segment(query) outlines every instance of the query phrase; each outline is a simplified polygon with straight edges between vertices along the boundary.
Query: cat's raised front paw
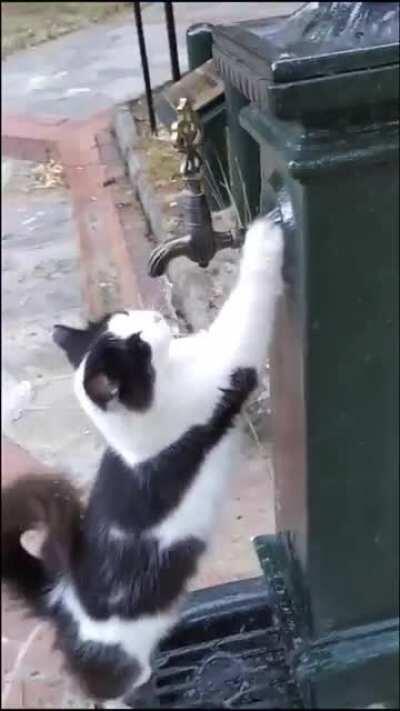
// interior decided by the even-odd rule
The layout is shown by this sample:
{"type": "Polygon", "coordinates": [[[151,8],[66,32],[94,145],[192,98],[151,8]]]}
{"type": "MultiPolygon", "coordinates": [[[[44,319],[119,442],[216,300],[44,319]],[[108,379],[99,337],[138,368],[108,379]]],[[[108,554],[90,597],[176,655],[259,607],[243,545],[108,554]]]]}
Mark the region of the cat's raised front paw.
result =
{"type": "Polygon", "coordinates": [[[261,218],[256,219],[250,226],[247,232],[243,250],[243,262],[246,268],[254,268],[258,269],[268,265],[272,265],[278,269],[282,267],[283,247],[284,243],[282,229],[280,225],[270,214],[261,218]]]}

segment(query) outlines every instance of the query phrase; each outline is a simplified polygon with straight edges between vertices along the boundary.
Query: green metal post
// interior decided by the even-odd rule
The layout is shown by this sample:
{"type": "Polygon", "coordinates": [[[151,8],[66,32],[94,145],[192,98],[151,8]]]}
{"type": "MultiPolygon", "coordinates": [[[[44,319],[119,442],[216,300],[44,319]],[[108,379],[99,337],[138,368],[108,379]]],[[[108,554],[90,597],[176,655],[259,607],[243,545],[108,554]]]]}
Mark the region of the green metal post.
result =
{"type": "Polygon", "coordinates": [[[190,26],[187,31],[186,36],[189,71],[192,71],[207,61],[212,58],[212,25],[205,23],[200,23],[190,26]]]}
{"type": "MultiPolygon", "coordinates": [[[[398,437],[398,367],[399,119],[398,3],[310,3],[290,17],[214,30],[214,55],[227,86],[228,124],[238,125],[259,147],[262,213],[276,204],[280,209],[286,242],[287,289],[278,310],[275,339],[271,355],[271,383],[274,427],[274,460],[277,536],[258,538],[256,545],[286,638],[293,675],[301,687],[306,708],[361,708],[380,703],[385,708],[398,708],[399,602],[398,437]],[[228,102],[229,86],[235,86],[235,101],[228,102]]],[[[254,180],[245,140],[238,134],[246,183],[254,180]]]]}

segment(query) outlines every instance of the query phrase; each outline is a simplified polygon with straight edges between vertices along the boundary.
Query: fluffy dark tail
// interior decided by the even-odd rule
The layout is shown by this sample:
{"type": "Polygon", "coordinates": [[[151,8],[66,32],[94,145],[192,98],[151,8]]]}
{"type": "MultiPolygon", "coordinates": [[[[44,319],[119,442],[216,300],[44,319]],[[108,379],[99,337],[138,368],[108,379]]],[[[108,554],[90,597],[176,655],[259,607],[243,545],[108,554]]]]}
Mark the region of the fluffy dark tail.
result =
{"type": "Polygon", "coordinates": [[[82,514],[82,506],[78,491],[63,476],[34,474],[22,477],[2,490],[2,580],[12,592],[26,604],[34,614],[46,615],[46,594],[53,588],[59,576],[71,569],[79,542],[82,514]],[[22,533],[32,529],[43,530],[45,534],[39,557],[29,554],[22,546],[20,540],[22,533]]]}

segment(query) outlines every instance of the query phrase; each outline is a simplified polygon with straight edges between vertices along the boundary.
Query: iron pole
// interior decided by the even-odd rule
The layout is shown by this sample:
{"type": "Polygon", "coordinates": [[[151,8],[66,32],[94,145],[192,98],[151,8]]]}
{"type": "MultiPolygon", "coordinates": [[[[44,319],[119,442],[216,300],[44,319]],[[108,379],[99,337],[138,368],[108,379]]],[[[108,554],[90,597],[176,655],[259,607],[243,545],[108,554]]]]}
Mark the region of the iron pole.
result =
{"type": "Polygon", "coordinates": [[[172,77],[174,82],[178,81],[181,77],[180,71],[176,37],[175,24],[173,8],[173,2],[164,2],[165,13],[170,55],[172,77]]]}
{"type": "Polygon", "coordinates": [[[140,2],[135,1],[133,3],[139,47],[142,66],[143,77],[145,86],[146,98],[151,131],[154,135],[157,133],[157,128],[153,102],[152,92],[149,69],[144,35],[143,28],[140,2]]]}

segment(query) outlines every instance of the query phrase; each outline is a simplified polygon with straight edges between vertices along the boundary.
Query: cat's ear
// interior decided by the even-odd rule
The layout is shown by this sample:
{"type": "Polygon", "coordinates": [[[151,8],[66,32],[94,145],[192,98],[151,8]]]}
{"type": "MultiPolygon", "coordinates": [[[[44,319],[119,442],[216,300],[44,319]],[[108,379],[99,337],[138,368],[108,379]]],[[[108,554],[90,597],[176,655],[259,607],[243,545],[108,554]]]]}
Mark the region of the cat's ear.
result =
{"type": "Polygon", "coordinates": [[[30,555],[41,560],[42,556],[42,550],[44,542],[47,538],[48,532],[45,528],[41,527],[41,528],[30,529],[23,532],[20,537],[20,543],[23,549],[30,555]]]}
{"type": "Polygon", "coordinates": [[[77,368],[87,351],[92,340],[93,335],[90,329],[78,329],[58,324],[56,324],[53,329],[53,340],[65,353],[69,361],[74,368],[77,368]]]}

